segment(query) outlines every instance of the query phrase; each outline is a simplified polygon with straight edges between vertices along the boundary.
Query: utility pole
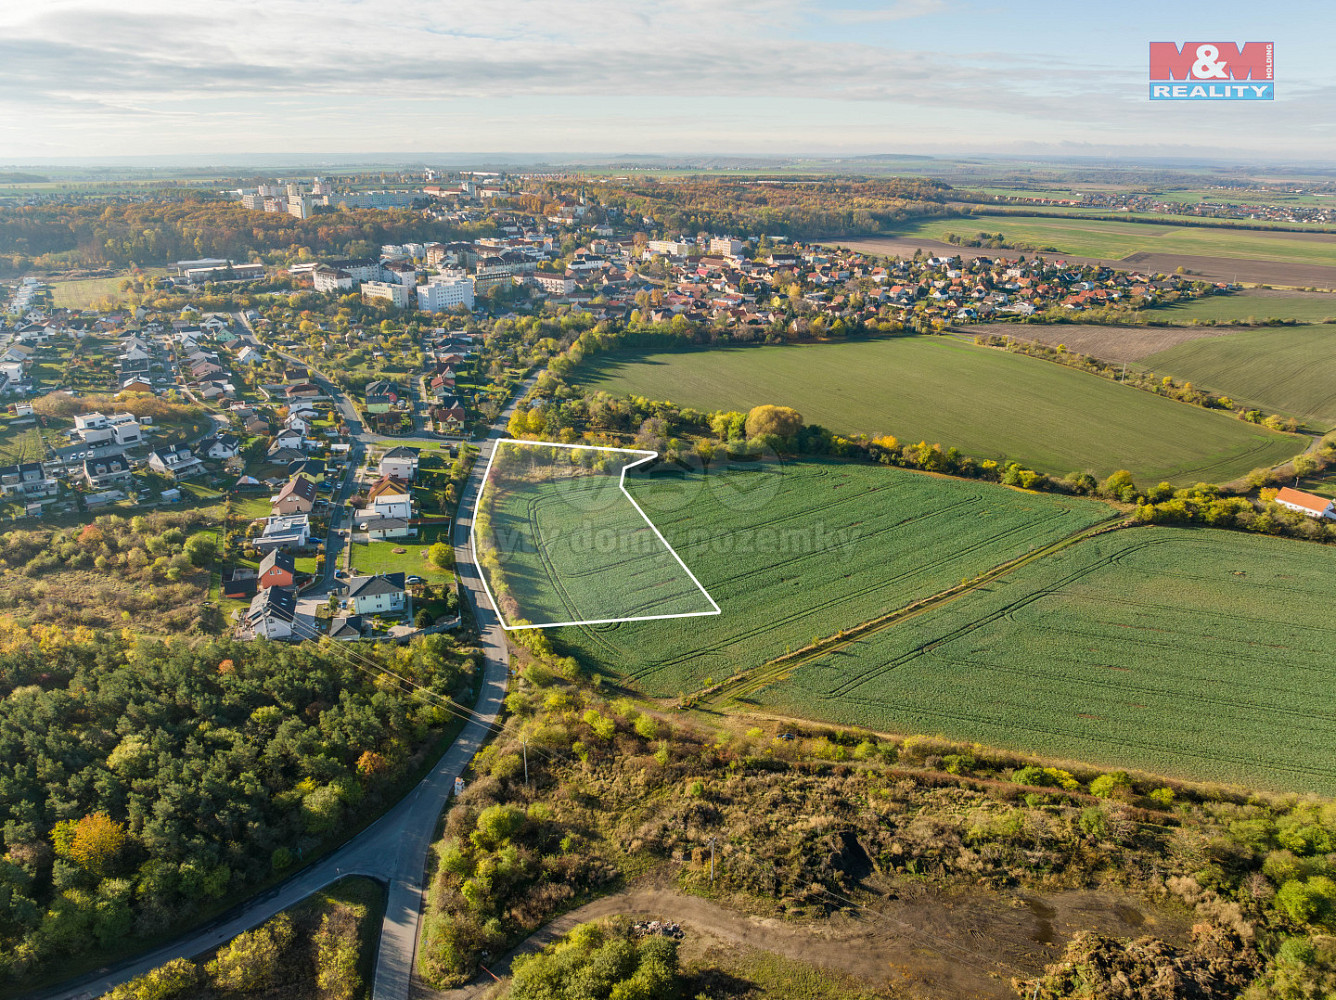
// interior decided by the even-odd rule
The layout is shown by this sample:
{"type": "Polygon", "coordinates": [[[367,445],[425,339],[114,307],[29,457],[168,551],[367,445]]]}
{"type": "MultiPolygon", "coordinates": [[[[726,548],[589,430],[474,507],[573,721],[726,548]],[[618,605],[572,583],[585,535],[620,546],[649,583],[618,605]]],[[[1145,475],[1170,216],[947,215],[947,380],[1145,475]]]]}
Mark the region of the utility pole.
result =
{"type": "Polygon", "coordinates": [[[711,885],[713,885],[715,877],[715,849],[716,837],[712,836],[709,841],[709,844],[711,852],[710,877],[711,885]]]}
{"type": "Polygon", "coordinates": [[[527,789],[529,785],[529,779],[527,763],[527,740],[521,740],[524,763],[525,785],[527,789]]]}

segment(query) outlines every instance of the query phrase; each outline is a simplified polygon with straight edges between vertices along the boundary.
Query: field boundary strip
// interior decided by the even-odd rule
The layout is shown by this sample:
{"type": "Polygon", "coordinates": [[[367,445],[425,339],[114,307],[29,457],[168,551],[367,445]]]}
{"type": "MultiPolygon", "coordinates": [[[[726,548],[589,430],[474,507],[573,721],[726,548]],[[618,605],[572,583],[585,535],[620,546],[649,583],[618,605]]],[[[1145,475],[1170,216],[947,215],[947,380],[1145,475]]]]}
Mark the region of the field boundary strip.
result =
{"type": "Polygon", "coordinates": [[[799,667],[887,628],[953,601],[1018,569],[1069,547],[1110,532],[1128,528],[1130,524],[1122,513],[1115,513],[1103,521],[995,566],[966,581],[829,636],[736,674],[715,685],[689,694],[682,700],[686,703],[719,706],[726,704],[736,705],[758,691],[790,675],[799,667]]]}
{"type": "Polygon", "coordinates": [[[628,470],[645,464],[659,457],[658,451],[501,438],[496,441],[484,472],[478,498],[478,506],[482,504],[482,496],[488,487],[494,462],[502,445],[515,445],[533,447],[610,452],[643,456],[638,460],[621,465],[618,483],[619,490],[654,533],[660,542],[709,603],[712,610],[662,614],[591,619],[516,625],[508,624],[487,580],[487,575],[478,559],[476,544],[477,531],[470,531],[470,547],[474,564],[478,567],[480,580],[502,628],[507,631],[604,624],[711,616],[723,614],[721,608],[625,487],[625,478],[628,470]]]}

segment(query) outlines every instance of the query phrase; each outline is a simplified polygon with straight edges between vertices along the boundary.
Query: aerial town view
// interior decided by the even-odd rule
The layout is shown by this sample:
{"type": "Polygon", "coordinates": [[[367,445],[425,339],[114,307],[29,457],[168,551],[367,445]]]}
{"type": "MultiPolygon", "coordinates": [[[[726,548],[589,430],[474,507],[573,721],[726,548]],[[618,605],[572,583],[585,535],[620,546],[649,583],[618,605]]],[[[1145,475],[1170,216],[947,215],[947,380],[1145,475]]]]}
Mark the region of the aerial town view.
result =
{"type": "Polygon", "coordinates": [[[1334,1000],[1336,989],[1336,563],[1336,109],[1326,4],[1076,5],[929,0],[410,3],[65,0],[0,6],[0,1000],[1334,1000]]]}

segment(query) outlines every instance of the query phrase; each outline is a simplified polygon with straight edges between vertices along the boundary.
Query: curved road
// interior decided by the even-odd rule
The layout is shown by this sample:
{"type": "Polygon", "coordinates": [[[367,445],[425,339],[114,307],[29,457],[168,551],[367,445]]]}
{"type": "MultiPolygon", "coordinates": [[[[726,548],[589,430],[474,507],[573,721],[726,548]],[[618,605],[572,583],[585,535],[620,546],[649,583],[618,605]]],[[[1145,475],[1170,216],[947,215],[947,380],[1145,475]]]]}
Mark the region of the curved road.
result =
{"type": "MultiPolygon", "coordinates": [[[[410,793],[373,824],[337,850],[274,887],[168,945],[31,996],[33,1000],[91,1000],[123,982],[177,958],[197,956],[258,925],[345,876],[365,875],[390,885],[373,984],[372,1000],[408,1000],[424,890],[427,855],[442,811],[459,777],[487,738],[500,711],[509,675],[509,658],[502,627],[484,592],[468,543],[481,480],[496,440],[504,436],[510,413],[536,379],[534,375],[523,384],[489,430],[463,491],[453,529],[457,575],[478,623],[485,662],[481,693],[472,717],[429,774],[410,793]]],[[[355,432],[354,452],[378,439],[364,432],[355,432]]],[[[342,408],[347,400],[331,386],[342,408]]],[[[401,443],[412,439],[386,439],[401,443]]]]}

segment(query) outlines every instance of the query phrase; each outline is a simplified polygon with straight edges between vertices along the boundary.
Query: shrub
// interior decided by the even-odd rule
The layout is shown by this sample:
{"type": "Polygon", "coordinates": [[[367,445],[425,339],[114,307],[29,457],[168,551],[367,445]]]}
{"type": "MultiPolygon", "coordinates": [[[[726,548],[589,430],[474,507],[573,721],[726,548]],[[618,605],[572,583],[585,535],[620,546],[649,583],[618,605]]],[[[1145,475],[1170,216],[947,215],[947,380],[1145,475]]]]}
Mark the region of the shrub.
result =
{"type": "Polygon", "coordinates": [[[1116,771],[1096,777],[1090,784],[1090,791],[1092,795],[1101,798],[1123,798],[1130,794],[1133,788],[1132,782],[1129,775],[1122,771],[1116,771]]]}

